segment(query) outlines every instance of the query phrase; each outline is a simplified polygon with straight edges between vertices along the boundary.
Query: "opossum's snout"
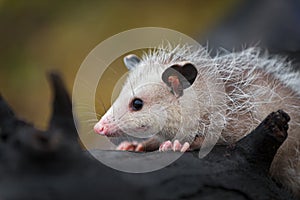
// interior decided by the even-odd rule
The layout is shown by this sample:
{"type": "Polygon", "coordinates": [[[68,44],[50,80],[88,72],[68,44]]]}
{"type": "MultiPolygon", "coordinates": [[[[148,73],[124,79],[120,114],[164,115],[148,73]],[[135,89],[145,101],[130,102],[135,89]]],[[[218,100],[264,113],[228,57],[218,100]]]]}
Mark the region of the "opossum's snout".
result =
{"type": "Polygon", "coordinates": [[[104,127],[106,126],[101,125],[103,124],[99,122],[95,124],[94,128],[94,132],[101,135],[106,135],[106,130],[108,129],[104,127]]]}
{"type": "Polygon", "coordinates": [[[94,132],[101,135],[109,137],[111,137],[119,135],[116,131],[117,129],[116,125],[113,124],[109,118],[103,117],[99,122],[95,124],[94,128],[94,132]]]}

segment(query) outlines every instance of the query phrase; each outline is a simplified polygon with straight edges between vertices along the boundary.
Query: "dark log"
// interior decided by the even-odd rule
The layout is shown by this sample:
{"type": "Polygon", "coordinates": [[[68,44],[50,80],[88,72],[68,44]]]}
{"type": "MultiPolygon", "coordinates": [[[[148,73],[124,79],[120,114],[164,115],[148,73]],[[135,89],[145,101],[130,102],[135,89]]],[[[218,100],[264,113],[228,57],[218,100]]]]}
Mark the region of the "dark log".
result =
{"type": "Polygon", "coordinates": [[[49,78],[50,82],[52,85],[52,89],[54,93],[54,97],[53,106],[52,104],[53,111],[51,119],[49,123],[50,124],[49,129],[50,131],[60,129],[68,138],[77,141],[78,137],[76,129],[74,125],[74,121],[72,113],[72,105],[71,100],[60,76],[55,73],[50,73],[49,78]]]}
{"type": "MultiPolygon", "coordinates": [[[[53,113],[48,131],[39,131],[34,126],[17,118],[4,100],[0,97],[0,199],[26,199],[30,200],[55,199],[158,199],[269,199],[293,199],[289,192],[269,177],[268,170],[276,152],[287,136],[288,123],[289,119],[288,115],[282,111],[272,113],[250,134],[235,145],[228,146],[222,145],[216,146],[204,159],[199,159],[197,151],[184,153],[180,158],[165,168],[151,173],[137,174],[123,173],[107,167],[79,148],[76,131],[72,115],[71,101],[59,76],[52,73],[50,77],[54,91],[53,113]]],[[[134,154],[129,152],[94,150],[93,154],[99,157],[115,160],[121,164],[127,160],[142,159],[154,162],[157,156],[161,156],[165,158],[171,157],[179,153],[169,152],[163,153],[155,152],[134,154]]]]}

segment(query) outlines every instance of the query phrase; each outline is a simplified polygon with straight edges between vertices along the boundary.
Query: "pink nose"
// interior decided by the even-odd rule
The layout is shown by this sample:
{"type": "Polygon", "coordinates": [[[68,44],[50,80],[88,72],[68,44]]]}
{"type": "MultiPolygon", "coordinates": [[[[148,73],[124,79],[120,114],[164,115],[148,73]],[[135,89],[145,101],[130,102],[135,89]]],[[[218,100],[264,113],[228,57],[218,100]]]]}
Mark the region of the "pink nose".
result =
{"type": "Polygon", "coordinates": [[[101,122],[100,120],[97,124],[95,124],[94,128],[94,132],[101,135],[106,135],[107,133],[107,129],[101,122]]]}

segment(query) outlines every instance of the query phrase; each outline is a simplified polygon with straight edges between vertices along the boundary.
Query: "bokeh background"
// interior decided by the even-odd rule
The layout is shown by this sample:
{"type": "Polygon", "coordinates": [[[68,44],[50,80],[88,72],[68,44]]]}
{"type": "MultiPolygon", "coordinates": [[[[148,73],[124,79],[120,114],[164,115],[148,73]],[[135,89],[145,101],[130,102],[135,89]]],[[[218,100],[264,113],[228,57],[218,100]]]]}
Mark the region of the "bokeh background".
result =
{"type": "Polygon", "coordinates": [[[132,28],[150,26],[170,28],[184,33],[195,38],[200,37],[203,32],[212,26],[236,4],[236,0],[210,1],[189,0],[185,1],[158,1],[116,0],[108,1],[34,0],[27,1],[11,0],[1,0],[0,5],[0,88],[1,93],[11,105],[19,116],[34,123],[39,128],[46,128],[50,113],[50,91],[46,76],[47,71],[54,70],[61,72],[71,93],[73,82],[77,71],[85,57],[97,44],[115,34],[132,28]]]}
{"type": "MultiPolygon", "coordinates": [[[[222,45],[230,48],[233,40],[241,46],[251,36],[263,35],[268,32],[277,33],[276,37],[271,37],[267,34],[267,46],[280,43],[285,45],[273,49],[298,54],[300,39],[300,10],[292,11],[300,7],[297,0],[255,0],[251,1],[241,0],[187,0],[183,1],[179,0],[154,1],[122,0],[101,1],[85,0],[74,1],[70,0],[32,0],[28,1],[12,0],[0,0],[0,93],[10,104],[19,116],[34,124],[41,129],[46,129],[50,114],[51,93],[46,75],[48,71],[55,70],[62,74],[68,89],[71,94],[76,73],[85,57],[100,42],[115,34],[129,29],[148,26],[169,28],[183,33],[197,40],[206,42],[209,38],[213,38],[211,43],[218,47],[218,41],[222,41],[222,45]],[[295,21],[290,20],[291,13],[296,13],[295,21]],[[229,28],[228,22],[238,22],[229,28]]],[[[112,85],[118,77],[114,76],[114,81],[108,73],[107,80],[101,80],[101,100],[109,108],[112,85]]],[[[121,76],[125,69],[119,59],[111,65],[116,71],[120,70],[117,76],[121,76]]],[[[99,115],[103,114],[104,110],[98,109],[99,115]]],[[[99,108],[99,101],[95,101],[99,108]]]]}

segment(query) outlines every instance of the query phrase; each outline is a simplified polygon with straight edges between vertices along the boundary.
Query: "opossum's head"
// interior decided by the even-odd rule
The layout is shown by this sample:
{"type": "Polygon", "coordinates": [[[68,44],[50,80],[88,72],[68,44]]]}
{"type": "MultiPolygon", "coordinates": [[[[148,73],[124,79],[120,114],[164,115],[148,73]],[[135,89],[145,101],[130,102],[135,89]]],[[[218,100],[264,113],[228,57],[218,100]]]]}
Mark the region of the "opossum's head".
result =
{"type": "Polygon", "coordinates": [[[110,136],[117,136],[125,134],[137,137],[150,137],[159,132],[170,132],[178,130],[181,118],[179,100],[184,94],[187,88],[191,86],[195,80],[198,74],[197,70],[193,64],[187,62],[169,63],[162,63],[149,60],[142,60],[134,55],[129,55],[124,58],[125,64],[129,70],[129,74],[120,94],[111,107],[101,119],[94,127],[95,132],[101,135],[110,136]]]}

